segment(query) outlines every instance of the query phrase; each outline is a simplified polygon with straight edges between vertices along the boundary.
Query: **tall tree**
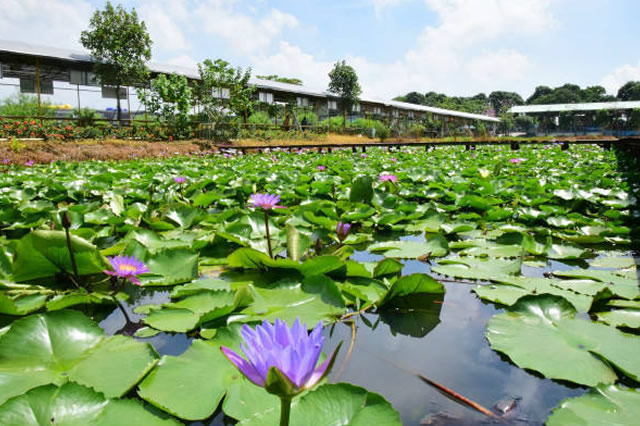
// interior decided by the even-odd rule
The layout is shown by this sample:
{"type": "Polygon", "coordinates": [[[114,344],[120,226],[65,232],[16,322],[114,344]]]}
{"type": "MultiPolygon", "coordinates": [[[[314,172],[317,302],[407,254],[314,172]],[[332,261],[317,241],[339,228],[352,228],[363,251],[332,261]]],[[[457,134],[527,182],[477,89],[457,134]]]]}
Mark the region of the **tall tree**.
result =
{"type": "Polygon", "coordinates": [[[96,10],[90,20],[89,29],[82,32],[80,39],[83,46],[90,51],[94,62],[94,71],[100,79],[101,83],[111,85],[116,88],[117,109],[117,119],[121,120],[120,88],[146,82],[148,75],[148,70],[145,63],[151,58],[151,48],[152,42],[146,28],[144,21],[139,21],[135,9],[128,11],[120,5],[114,8],[108,0],[104,10],[96,10]]]}
{"type": "Polygon", "coordinates": [[[489,95],[488,99],[496,114],[499,115],[503,113],[508,111],[512,106],[516,105],[520,105],[524,104],[524,101],[520,95],[514,92],[498,91],[494,91],[489,95]]]}
{"type": "Polygon", "coordinates": [[[535,101],[544,96],[551,94],[554,91],[550,87],[541,85],[536,87],[533,94],[528,98],[527,98],[526,102],[527,104],[531,104],[535,103],[535,101]]]}
{"type": "Polygon", "coordinates": [[[245,122],[247,118],[251,113],[254,105],[253,97],[256,87],[249,84],[252,69],[232,68],[229,63],[221,59],[213,61],[207,59],[202,64],[198,64],[200,81],[197,91],[197,97],[213,127],[215,137],[227,137],[223,133],[217,131],[220,124],[226,116],[226,109],[230,110],[238,117],[242,117],[245,122]]]}
{"type": "Polygon", "coordinates": [[[301,85],[304,83],[301,79],[292,77],[282,77],[275,74],[271,74],[273,75],[257,75],[256,78],[266,80],[276,81],[278,82],[290,84],[301,85]]]}
{"type": "Polygon", "coordinates": [[[188,135],[187,131],[189,126],[189,112],[192,105],[192,90],[185,76],[173,74],[166,76],[162,74],[150,82],[150,90],[142,89],[138,89],[138,97],[140,101],[146,108],[148,112],[155,115],[169,127],[171,134],[175,137],[182,138],[188,135]]]}
{"type": "Polygon", "coordinates": [[[619,88],[617,95],[617,99],[623,101],[627,101],[640,100],[640,81],[629,81],[619,88]]]}
{"type": "Polygon", "coordinates": [[[354,104],[358,102],[359,96],[362,92],[359,84],[357,75],[354,69],[343,60],[335,63],[334,68],[330,71],[329,76],[330,80],[328,90],[338,96],[340,101],[340,105],[343,113],[343,132],[346,132],[346,122],[347,112],[354,104]]]}

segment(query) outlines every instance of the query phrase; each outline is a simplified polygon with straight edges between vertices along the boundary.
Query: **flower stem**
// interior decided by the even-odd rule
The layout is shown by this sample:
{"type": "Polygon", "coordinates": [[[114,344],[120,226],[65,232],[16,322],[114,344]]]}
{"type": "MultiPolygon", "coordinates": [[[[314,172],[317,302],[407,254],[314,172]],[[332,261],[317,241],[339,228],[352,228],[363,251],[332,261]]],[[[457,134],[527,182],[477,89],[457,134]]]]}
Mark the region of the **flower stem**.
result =
{"type": "Polygon", "coordinates": [[[269,255],[273,260],[273,256],[272,249],[270,235],[269,227],[268,214],[268,210],[264,210],[265,224],[267,243],[269,255]]]}
{"type": "Polygon", "coordinates": [[[290,397],[281,397],[281,405],[280,426],[288,426],[290,417],[291,399],[290,397]]]}

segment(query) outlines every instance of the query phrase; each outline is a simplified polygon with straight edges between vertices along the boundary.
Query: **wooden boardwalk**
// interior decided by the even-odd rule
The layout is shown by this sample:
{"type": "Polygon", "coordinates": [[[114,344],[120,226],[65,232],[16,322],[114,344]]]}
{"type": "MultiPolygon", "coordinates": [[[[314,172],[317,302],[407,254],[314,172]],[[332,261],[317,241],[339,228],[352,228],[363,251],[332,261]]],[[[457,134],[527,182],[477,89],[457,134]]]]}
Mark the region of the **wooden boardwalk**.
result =
{"type": "Polygon", "coordinates": [[[340,143],[331,144],[331,142],[310,144],[268,144],[252,146],[242,146],[230,144],[215,144],[219,150],[229,149],[238,150],[245,154],[249,152],[261,152],[274,149],[287,151],[302,150],[308,149],[320,152],[331,152],[338,149],[350,149],[355,153],[359,148],[363,153],[369,148],[385,148],[389,150],[398,150],[402,147],[424,147],[426,152],[441,146],[464,146],[468,150],[473,150],[479,145],[493,145],[510,146],[511,150],[519,150],[521,145],[542,145],[557,144],[561,145],[563,150],[569,149],[570,145],[584,145],[597,144],[608,150],[614,145],[620,145],[640,147],[640,138],[621,139],[613,138],[599,138],[597,139],[584,139],[553,141],[545,139],[534,139],[514,141],[508,140],[441,141],[410,141],[386,142],[340,143]]]}

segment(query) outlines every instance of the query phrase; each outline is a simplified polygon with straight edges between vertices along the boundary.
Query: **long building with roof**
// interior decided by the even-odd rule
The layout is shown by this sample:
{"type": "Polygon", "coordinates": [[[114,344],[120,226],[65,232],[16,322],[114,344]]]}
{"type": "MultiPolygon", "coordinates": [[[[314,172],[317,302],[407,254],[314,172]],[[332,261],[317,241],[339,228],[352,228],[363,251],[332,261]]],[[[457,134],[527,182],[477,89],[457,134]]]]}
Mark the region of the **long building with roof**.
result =
{"type": "MultiPolygon", "coordinates": [[[[69,50],[14,41],[0,41],[0,85],[12,85],[18,87],[21,93],[30,93],[40,95],[52,95],[56,90],[77,91],[77,107],[84,106],[81,98],[83,93],[94,92],[106,99],[116,98],[115,88],[101,85],[92,73],[93,61],[88,52],[69,50]],[[13,79],[14,83],[2,83],[6,79],[13,79]],[[59,90],[53,83],[63,83],[59,90]]],[[[469,125],[477,120],[493,126],[501,120],[493,117],[402,102],[363,97],[351,112],[350,118],[363,117],[382,119],[389,121],[418,121],[428,118],[441,121],[447,126],[469,125]]],[[[262,104],[294,103],[299,107],[312,109],[320,119],[338,114],[338,97],[330,92],[311,88],[305,86],[261,79],[253,77],[249,82],[257,87],[257,100],[262,104]]],[[[153,77],[162,74],[176,74],[185,76],[190,80],[200,80],[199,71],[193,68],[152,62],[147,63],[153,77]]],[[[122,87],[120,97],[131,106],[131,91],[122,87]]],[[[218,95],[224,97],[230,95],[222,89],[218,95]]]]}
{"type": "Polygon", "coordinates": [[[527,105],[513,106],[508,112],[518,116],[524,115],[534,117],[538,121],[538,133],[598,133],[613,134],[621,136],[633,136],[638,134],[638,124],[632,120],[632,114],[640,114],[640,101],[613,101],[611,102],[577,103],[563,104],[527,105]]]}

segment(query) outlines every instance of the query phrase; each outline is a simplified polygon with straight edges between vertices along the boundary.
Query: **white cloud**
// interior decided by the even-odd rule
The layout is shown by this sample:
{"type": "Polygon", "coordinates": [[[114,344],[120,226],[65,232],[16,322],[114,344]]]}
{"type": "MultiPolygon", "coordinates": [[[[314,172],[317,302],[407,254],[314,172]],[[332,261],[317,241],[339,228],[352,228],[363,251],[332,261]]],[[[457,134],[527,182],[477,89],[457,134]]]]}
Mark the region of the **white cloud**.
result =
{"type": "Polygon", "coordinates": [[[153,41],[153,51],[176,51],[188,49],[189,45],[183,32],[182,28],[189,23],[189,14],[185,0],[153,0],[142,4],[138,10],[139,17],[146,23],[150,36],[153,41]]]}
{"type": "Polygon", "coordinates": [[[640,62],[639,60],[636,66],[627,64],[616,69],[610,74],[609,74],[602,79],[600,84],[606,89],[609,94],[616,95],[620,87],[629,81],[640,81],[640,62]]]}
{"type": "Polygon", "coordinates": [[[381,17],[384,10],[393,8],[401,4],[406,2],[408,0],[370,0],[374,7],[375,13],[378,18],[381,17]]]}
{"type": "Polygon", "coordinates": [[[188,68],[197,69],[198,63],[195,59],[188,55],[181,55],[176,57],[171,58],[166,62],[169,64],[176,65],[182,67],[188,68]]]}
{"type": "MultiPolygon", "coordinates": [[[[525,54],[514,49],[499,49],[491,46],[502,39],[519,35],[536,35],[555,24],[550,11],[551,0],[425,0],[426,4],[438,14],[438,25],[425,27],[415,45],[405,53],[401,59],[391,63],[376,63],[360,56],[348,56],[346,61],[356,69],[365,95],[388,98],[414,90],[443,92],[454,95],[471,95],[483,91],[496,90],[496,80],[504,90],[516,90],[529,83],[526,79],[531,62],[525,54]]],[[[274,73],[302,78],[306,84],[325,89],[328,81],[326,75],[332,64],[318,61],[312,55],[289,43],[280,43],[280,52],[254,61],[256,71],[274,73]]]]}
{"type": "Polygon", "coordinates": [[[209,0],[196,9],[195,17],[199,20],[203,31],[220,37],[229,43],[231,47],[245,53],[257,52],[268,48],[272,42],[284,29],[297,27],[298,23],[297,19],[292,15],[273,9],[262,18],[258,18],[237,12],[234,7],[237,2],[236,0],[209,0]]]}
{"type": "Polygon", "coordinates": [[[13,40],[43,45],[52,45],[63,48],[82,48],[79,41],[81,31],[87,29],[89,20],[93,9],[86,0],[2,0],[2,13],[0,13],[0,39],[13,40]]]}
{"type": "Polygon", "coordinates": [[[304,85],[312,88],[325,89],[328,84],[328,74],[333,65],[331,62],[324,62],[318,61],[310,54],[303,52],[300,48],[285,41],[280,42],[278,52],[272,55],[257,55],[252,57],[251,61],[253,65],[253,75],[260,75],[277,74],[282,76],[299,78],[303,81],[304,85]]]}

